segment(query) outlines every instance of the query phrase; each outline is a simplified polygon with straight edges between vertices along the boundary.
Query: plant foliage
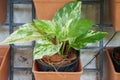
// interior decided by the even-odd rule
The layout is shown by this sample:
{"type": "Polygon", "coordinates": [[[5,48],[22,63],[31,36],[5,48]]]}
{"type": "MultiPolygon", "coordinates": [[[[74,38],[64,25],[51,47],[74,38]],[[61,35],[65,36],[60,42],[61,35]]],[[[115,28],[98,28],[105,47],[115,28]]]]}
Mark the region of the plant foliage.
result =
{"type": "Polygon", "coordinates": [[[107,33],[105,32],[94,31],[90,28],[94,25],[93,24],[90,20],[84,19],[83,20],[80,16],[81,12],[81,2],[79,1],[73,1],[68,3],[62,8],[57,12],[51,21],[49,20],[35,20],[31,23],[27,23],[21,26],[20,27],[20,28],[9,36],[3,43],[15,43],[26,42],[34,40],[36,40],[36,44],[34,50],[34,59],[38,59],[41,58],[46,55],[52,55],[57,53],[63,55],[64,55],[65,46],[67,43],[68,47],[68,51],[71,48],[78,50],[84,47],[89,43],[93,43],[98,41],[105,37],[107,33]],[[56,42],[54,43],[53,44],[53,39],[56,42]]]}

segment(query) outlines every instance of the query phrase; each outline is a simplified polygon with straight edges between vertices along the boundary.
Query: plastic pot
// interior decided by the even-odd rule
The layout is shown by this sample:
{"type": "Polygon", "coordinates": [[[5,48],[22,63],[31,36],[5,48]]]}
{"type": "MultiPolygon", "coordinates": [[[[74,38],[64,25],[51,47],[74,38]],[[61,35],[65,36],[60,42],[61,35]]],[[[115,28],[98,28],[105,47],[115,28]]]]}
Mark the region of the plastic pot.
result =
{"type": "Polygon", "coordinates": [[[66,4],[65,3],[72,1],[74,0],[33,0],[35,7],[37,20],[38,19],[51,20],[56,12],[57,11],[62,7],[66,4]]]}
{"type": "Polygon", "coordinates": [[[36,60],[39,66],[38,66],[41,71],[55,71],[55,69],[60,72],[72,72],[76,71],[77,65],[78,67],[79,60],[79,56],[80,52],[78,50],[77,52],[77,58],[73,61],[71,63],[60,66],[55,66],[49,65],[44,63],[39,60],[36,60]]]}
{"type": "Polygon", "coordinates": [[[76,71],[76,69],[78,65],[78,61],[79,59],[78,58],[72,62],[68,64],[66,64],[62,66],[54,66],[54,67],[51,65],[46,64],[42,62],[39,60],[37,60],[38,65],[40,66],[39,69],[41,71],[55,71],[55,69],[60,72],[63,72],[61,71],[66,72],[72,72],[76,71]]]}

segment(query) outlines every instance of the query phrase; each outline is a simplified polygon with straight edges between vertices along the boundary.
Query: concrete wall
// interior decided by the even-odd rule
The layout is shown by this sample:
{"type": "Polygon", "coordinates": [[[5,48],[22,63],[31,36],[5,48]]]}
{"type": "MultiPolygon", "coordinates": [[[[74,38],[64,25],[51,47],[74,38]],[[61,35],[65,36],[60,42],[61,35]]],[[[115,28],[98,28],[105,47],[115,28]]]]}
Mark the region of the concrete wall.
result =
{"type": "MultiPolygon", "coordinates": [[[[32,65],[32,49],[30,48],[25,48],[27,49],[18,48],[20,49],[15,49],[14,52],[15,52],[14,57],[14,66],[16,67],[20,66],[18,67],[31,67],[32,65]]],[[[15,4],[14,7],[14,22],[16,23],[20,23],[31,22],[32,17],[31,8],[32,6],[31,5],[21,4],[15,4]]],[[[83,5],[82,8],[82,17],[90,19],[95,23],[98,24],[100,21],[100,11],[99,7],[100,9],[99,3],[95,3],[97,4],[91,4],[83,5]]],[[[83,65],[83,66],[89,62],[89,60],[93,58],[96,53],[97,55],[98,50],[96,49],[92,50],[94,49],[82,49],[81,52],[81,57],[83,65]]],[[[15,71],[14,74],[14,80],[32,80],[31,75],[32,75],[31,72],[27,71],[15,71]]],[[[86,72],[82,74],[81,79],[82,80],[99,80],[99,78],[98,73],[92,72],[86,72]]],[[[0,41],[3,41],[9,34],[9,26],[2,26],[1,24],[0,29],[0,41]]],[[[110,23],[109,14],[109,7],[108,2],[107,0],[105,1],[104,18],[104,23],[106,24],[110,23]]],[[[107,31],[109,33],[107,37],[104,40],[104,44],[106,44],[106,43],[111,37],[115,31],[114,31],[113,27],[104,26],[104,31],[107,31]]],[[[120,45],[119,41],[120,41],[119,35],[120,37],[120,35],[119,31],[114,38],[108,45],[109,46],[118,46],[120,45]]],[[[100,65],[98,64],[99,58],[96,58],[92,63],[87,66],[87,68],[95,68],[100,65]]],[[[15,44],[18,45],[31,45],[31,42],[23,44],[15,44]]],[[[98,46],[98,43],[94,43],[96,44],[90,44],[87,46],[98,46]]],[[[97,26],[95,29],[99,29],[97,26]]],[[[9,20],[5,21],[8,22],[8,21],[9,20]]],[[[17,29],[16,27],[15,30],[17,29]]]]}

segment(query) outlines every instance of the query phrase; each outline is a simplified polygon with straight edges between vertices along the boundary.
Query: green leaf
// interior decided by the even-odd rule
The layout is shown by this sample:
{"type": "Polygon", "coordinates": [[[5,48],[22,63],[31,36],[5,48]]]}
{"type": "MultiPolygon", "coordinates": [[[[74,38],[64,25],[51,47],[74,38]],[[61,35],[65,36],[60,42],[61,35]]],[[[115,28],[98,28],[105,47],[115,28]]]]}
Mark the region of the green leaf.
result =
{"type": "Polygon", "coordinates": [[[51,35],[55,34],[55,26],[53,22],[48,20],[34,20],[34,24],[35,26],[42,35],[51,35]]]}
{"type": "Polygon", "coordinates": [[[67,33],[66,29],[67,31],[66,27],[62,27],[60,31],[58,31],[59,33],[56,37],[56,39],[59,41],[57,42],[67,41],[68,40],[67,33]]]}
{"type": "Polygon", "coordinates": [[[79,19],[80,18],[81,10],[81,2],[79,1],[72,1],[74,2],[70,2],[68,3],[56,13],[53,19],[53,22],[57,24],[58,25],[57,28],[59,28],[55,30],[59,30],[56,32],[58,32],[56,36],[57,41],[60,42],[69,40],[68,33],[67,35],[69,24],[70,26],[71,21],[76,20],[74,19],[79,19]]]}
{"type": "Polygon", "coordinates": [[[80,42],[78,43],[70,44],[70,46],[76,50],[80,50],[80,49],[85,47],[87,44],[85,43],[80,42]]]}
{"type": "Polygon", "coordinates": [[[98,32],[100,31],[96,32],[98,31],[92,31],[92,30],[82,39],[80,39],[84,42],[89,43],[94,43],[104,38],[107,34],[106,32],[98,32]]]}
{"type": "Polygon", "coordinates": [[[10,35],[6,40],[1,43],[5,44],[18,43],[23,42],[21,43],[31,41],[33,40],[36,40],[42,37],[42,36],[37,30],[31,23],[26,23],[28,24],[25,24],[21,26],[20,27],[20,28],[10,35]]]}
{"type": "Polygon", "coordinates": [[[78,50],[85,47],[88,43],[94,43],[104,38],[107,34],[106,32],[99,32],[98,30],[98,32],[91,30],[92,31],[88,31],[87,33],[80,36],[72,40],[70,40],[70,46],[77,50],[78,50]]]}
{"type": "Polygon", "coordinates": [[[71,22],[69,25],[68,30],[67,34],[68,32],[68,37],[72,38],[77,37],[83,34],[84,34],[89,31],[89,30],[92,26],[93,24],[90,20],[84,19],[76,19],[72,21],[71,22]]]}
{"type": "Polygon", "coordinates": [[[68,3],[55,14],[52,21],[46,20],[34,20],[34,22],[25,24],[25,25],[20,26],[20,28],[9,36],[3,43],[11,43],[26,42],[34,40],[37,40],[34,50],[34,59],[39,59],[46,55],[50,55],[49,56],[56,54],[56,53],[63,54],[64,50],[66,50],[66,45],[64,44],[67,44],[67,47],[71,47],[77,50],[78,50],[84,47],[89,43],[92,43],[100,40],[105,37],[107,33],[103,32],[100,32],[92,31],[91,28],[93,24],[92,22],[86,19],[81,19],[81,1],[76,0],[72,2],[70,2],[68,3]],[[50,38],[54,38],[55,40],[55,44],[52,43],[52,41],[53,39],[50,38]]]}
{"type": "Polygon", "coordinates": [[[56,45],[52,44],[52,42],[48,39],[41,39],[37,41],[36,44],[36,45],[34,49],[34,59],[39,59],[46,55],[49,55],[50,56],[55,54],[59,52],[61,45],[61,44],[56,45]]]}
{"type": "Polygon", "coordinates": [[[50,37],[55,36],[56,37],[56,41],[58,42],[62,39],[61,32],[63,36],[63,30],[62,29],[58,24],[53,21],[45,20],[34,20],[34,24],[35,26],[41,34],[47,37],[47,36],[50,37]]]}
{"type": "MultiPolygon", "coordinates": [[[[82,42],[79,38],[78,36],[77,38],[71,39],[69,41],[70,47],[75,48],[73,49],[80,50],[82,48],[84,48],[87,44],[82,42]]],[[[80,38],[82,37],[81,35],[80,38]]]]}
{"type": "Polygon", "coordinates": [[[70,22],[68,21],[72,19],[72,20],[78,18],[80,18],[81,10],[81,2],[79,1],[72,1],[74,2],[70,2],[68,3],[56,13],[53,19],[53,21],[57,23],[60,27],[62,27],[66,25],[66,23],[70,22]]]}

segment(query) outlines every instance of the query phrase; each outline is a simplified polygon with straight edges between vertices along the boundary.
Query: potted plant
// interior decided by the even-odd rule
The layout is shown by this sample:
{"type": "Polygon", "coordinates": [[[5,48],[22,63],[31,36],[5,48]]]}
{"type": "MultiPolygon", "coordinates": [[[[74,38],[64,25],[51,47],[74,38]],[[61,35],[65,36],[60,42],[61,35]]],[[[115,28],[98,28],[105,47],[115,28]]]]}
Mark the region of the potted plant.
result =
{"type": "Polygon", "coordinates": [[[106,48],[106,50],[107,64],[106,63],[107,70],[106,70],[108,74],[109,75],[105,75],[106,78],[108,78],[108,80],[119,80],[120,76],[120,68],[119,70],[120,64],[120,47],[110,47],[106,48]]]}
{"type": "Polygon", "coordinates": [[[119,4],[120,0],[110,0],[110,13],[111,21],[115,30],[116,31],[120,31],[120,26],[119,28],[120,24],[119,21],[120,23],[120,17],[119,19],[120,15],[119,16],[120,10],[119,11],[120,6],[120,2],[119,4]]]}
{"type": "Polygon", "coordinates": [[[7,14],[7,0],[0,0],[0,24],[1,24],[5,21],[7,14]]]}
{"type": "Polygon", "coordinates": [[[8,80],[8,73],[9,71],[8,72],[9,66],[8,68],[9,64],[9,48],[11,47],[7,46],[0,46],[0,79],[3,80],[8,80]]]}
{"type": "Polygon", "coordinates": [[[65,5],[65,3],[72,1],[74,0],[33,0],[35,6],[36,14],[37,19],[42,19],[51,20],[56,12],[57,11],[63,6],[65,5]]]}
{"type": "Polygon", "coordinates": [[[54,78],[58,80],[63,80],[63,79],[67,80],[71,80],[75,79],[78,80],[80,79],[80,75],[82,71],[81,64],[79,57],[80,56],[79,51],[80,49],[84,47],[89,43],[93,43],[98,41],[105,37],[107,33],[105,32],[93,31],[92,28],[93,24],[90,20],[81,18],[80,16],[81,12],[81,1],[74,1],[68,3],[55,14],[52,20],[35,20],[31,23],[27,23],[21,26],[20,27],[18,30],[13,33],[4,41],[1,43],[10,43],[25,42],[29,41],[36,40],[36,42],[34,50],[34,59],[35,59],[33,67],[33,71],[36,80],[39,80],[39,78],[45,80],[53,80],[54,78]]]}

